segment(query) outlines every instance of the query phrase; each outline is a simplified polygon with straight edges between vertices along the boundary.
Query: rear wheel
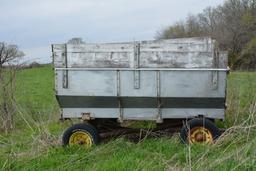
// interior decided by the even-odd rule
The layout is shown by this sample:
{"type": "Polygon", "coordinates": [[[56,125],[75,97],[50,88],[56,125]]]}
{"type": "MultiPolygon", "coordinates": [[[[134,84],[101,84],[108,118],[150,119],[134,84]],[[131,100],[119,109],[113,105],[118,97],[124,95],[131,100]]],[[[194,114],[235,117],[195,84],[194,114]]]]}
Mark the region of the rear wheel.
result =
{"type": "Polygon", "coordinates": [[[72,126],[65,131],[63,135],[62,141],[64,146],[71,145],[79,145],[83,146],[87,148],[92,147],[90,146],[99,144],[99,135],[96,129],[91,125],[87,123],[82,123],[80,124],[76,124],[72,126]]]}
{"type": "Polygon", "coordinates": [[[218,128],[216,127],[214,123],[209,120],[205,118],[196,118],[190,120],[184,124],[181,130],[180,135],[182,142],[187,143],[193,144],[194,143],[212,143],[220,136],[220,132],[218,128]]]}

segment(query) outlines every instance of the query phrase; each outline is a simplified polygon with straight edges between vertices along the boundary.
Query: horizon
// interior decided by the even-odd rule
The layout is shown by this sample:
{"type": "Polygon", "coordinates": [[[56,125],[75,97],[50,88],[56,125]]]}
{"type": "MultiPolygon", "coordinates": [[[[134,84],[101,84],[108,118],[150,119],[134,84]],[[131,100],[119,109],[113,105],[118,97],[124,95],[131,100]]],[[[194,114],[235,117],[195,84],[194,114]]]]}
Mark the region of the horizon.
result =
{"type": "Polygon", "coordinates": [[[125,0],[119,1],[115,0],[111,0],[107,2],[99,0],[94,1],[92,0],[85,1],[81,0],[72,1],[53,0],[55,1],[48,0],[40,2],[36,2],[31,0],[19,1],[18,0],[10,1],[4,0],[0,7],[1,13],[0,21],[5,27],[0,27],[0,40],[9,44],[14,44],[18,45],[20,50],[24,52],[26,56],[22,59],[25,61],[43,63],[51,63],[51,44],[58,43],[64,43],[74,37],[81,37],[87,43],[92,43],[125,42],[130,41],[153,40],[156,35],[157,31],[161,30],[174,23],[185,19],[190,14],[196,14],[203,11],[206,7],[210,6],[214,7],[223,3],[223,0],[206,1],[204,0],[187,0],[175,1],[159,0],[161,1],[151,0],[133,1],[125,0]]]}

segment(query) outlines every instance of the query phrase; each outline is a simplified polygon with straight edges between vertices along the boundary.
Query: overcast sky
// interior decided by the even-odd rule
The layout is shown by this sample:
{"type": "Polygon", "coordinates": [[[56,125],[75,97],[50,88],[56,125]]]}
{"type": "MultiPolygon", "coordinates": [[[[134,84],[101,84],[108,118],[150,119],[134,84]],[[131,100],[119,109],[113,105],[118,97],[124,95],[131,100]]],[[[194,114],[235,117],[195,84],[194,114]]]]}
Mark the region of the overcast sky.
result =
{"type": "Polygon", "coordinates": [[[51,52],[50,45],[53,43],[63,43],[73,37],[82,37],[85,42],[113,42],[122,41],[145,40],[153,39],[157,31],[180,20],[185,19],[188,14],[196,14],[200,12],[205,8],[209,6],[216,6],[223,3],[223,0],[40,0],[0,0],[0,40],[8,43],[17,44],[26,55],[25,59],[31,61],[35,61],[43,63],[51,62],[51,52]]]}

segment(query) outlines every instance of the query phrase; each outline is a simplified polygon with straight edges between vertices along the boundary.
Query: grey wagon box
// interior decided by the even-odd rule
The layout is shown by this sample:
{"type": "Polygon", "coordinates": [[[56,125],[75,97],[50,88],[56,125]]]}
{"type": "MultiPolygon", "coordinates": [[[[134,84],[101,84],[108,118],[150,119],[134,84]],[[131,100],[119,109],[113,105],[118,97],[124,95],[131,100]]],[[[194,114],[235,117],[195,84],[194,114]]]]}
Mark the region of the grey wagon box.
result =
{"type": "Polygon", "coordinates": [[[227,53],[219,50],[216,43],[213,39],[206,37],[201,38],[186,38],[165,40],[145,41],[139,41],[123,43],[108,43],[62,44],[52,44],[53,61],[55,70],[55,84],[56,96],[62,112],[62,118],[82,118],[86,120],[101,118],[113,118],[117,119],[121,122],[125,120],[153,120],[157,122],[163,122],[164,119],[173,119],[177,118],[182,119],[203,116],[207,118],[218,119],[224,119],[225,113],[226,86],[227,72],[227,53]]]}

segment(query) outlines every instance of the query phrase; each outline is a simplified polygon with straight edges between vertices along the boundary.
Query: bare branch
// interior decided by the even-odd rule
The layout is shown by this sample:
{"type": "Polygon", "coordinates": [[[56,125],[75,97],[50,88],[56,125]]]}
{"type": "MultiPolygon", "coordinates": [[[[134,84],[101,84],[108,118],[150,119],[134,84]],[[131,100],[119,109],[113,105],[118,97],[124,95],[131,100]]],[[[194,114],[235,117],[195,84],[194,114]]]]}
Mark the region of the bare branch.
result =
{"type": "Polygon", "coordinates": [[[14,61],[14,60],[24,56],[24,53],[23,52],[19,50],[17,45],[7,45],[6,43],[2,42],[0,42],[0,67],[1,67],[8,62],[10,62],[14,61]]]}

